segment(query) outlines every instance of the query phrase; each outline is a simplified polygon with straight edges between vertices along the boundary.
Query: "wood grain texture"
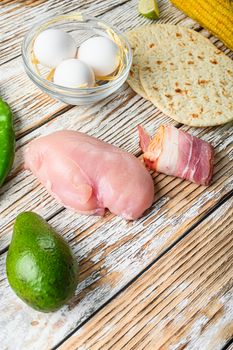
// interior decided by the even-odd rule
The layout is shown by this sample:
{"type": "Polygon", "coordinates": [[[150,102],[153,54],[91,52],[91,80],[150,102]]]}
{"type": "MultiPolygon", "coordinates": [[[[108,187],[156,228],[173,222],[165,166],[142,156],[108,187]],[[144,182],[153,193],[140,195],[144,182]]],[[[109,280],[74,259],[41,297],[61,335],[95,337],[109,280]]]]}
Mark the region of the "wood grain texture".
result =
{"type": "MultiPolygon", "coordinates": [[[[46,1],[38,1],[36,6],[30,7],[28,1],[15,1],[0,7],[1,24],[0,22],[1,40],[0,64],[7,62],[20,55],[22,40],[27,31],[34,25],[44,19],[54,16],[68,13],[72,11],[82,11],[85,13],[89,13],[96,16],[108,11],[117,6],[130,0],[98,0],[94,1],[90,0],[65,0],[61,1],[57,0],[48,0],[46,1]]],[[[34,1],[30,1],[31,4],[34,1]]]]}
{"type": "MultiPolygon", "coordinates": [[[[53,100],[39,90],[27,77],[22,64],[21,57],[12,60],[6,64],[0,66],[0,93],[8,102],[12,107],[15,117],[15,127],[18,138],[23,134],[50,120],[56,113],[60,113],[64,110],[65,105],[59,102],[53,100]]],[[[125,31],[134,27],[149,22],[145,18],[138,16],[137,9],[137,0],[133,0],[122,4],[120,2],[117,7],[111,10],[103,2],[102,11],[108,9],[109,12],[99,15],[99,17],[113,24],[123,31],[125,31]]],[[[161,22],[179,23],[190,27],[199,28],[197,24],[183,15],[166,0],[165,2],[160,4],[161,14],[161,22]]],[[[18,31],[18,27],[12,24],[12,30],[18,31]]],[[[18,34],[10,37],[13,40],[18,37],[18,34]]],[[[227,48],[221,47],[225,52],[229,52],[227,48]]],[[[32,11],[39,11],[38,6],[32,11]]],[[[14,45],[10,40],[11,50],[14,45]]],[[[28,12],[33,9],[27,7],[28,12]]],[[[5,22],[3,17],[2,27],[5,22]]],[[[6,36],[10,33],[6,31],[6,36]]],[[[208,32],[203,33],[208,36],[208,32]]],[[[0,50],[2,53],[5,50],[0,50]]],[[[92,7],[89,8],[91,12],[92,7]]]]}
{"type": "Polygon", "coordinates": [[[0,189],[0,193],[2,200],[0,204],[0,235],[1,239],[0,244],[2,250],[9,242],[9,234],[12,228],[12,220],[14,220],[18,212],[29,209],[34,210],[48,218],[54,215],[62,207],[52,199],[29,172],[23,170],[23,153],[28,142],[34,138],[50,133],[56,130],[67,129],[79,130],[112,143],[136,154],[139,150],[136,126],[140,123],[148,125],[149,129],[153,133],[159,124],[167,121],[167,118],[158,112],[156,114],[152,105],[148,102],[141,99],[137,96],[132,97],[132,91],[128,87],[124,88],[114,96],[98,104],[93,108],[86,112],[84,117],[78,106],[58,117],[27,135],[19,140],[14,166],[11,175],[10,180],[0,189]],[[127,116],[132,116],[133,120],[127,116]]]}
{"type": "MultiPolygon", "coordinates": [[[[79,130],[119,146],[139,156],[140,154],[136,129],[137,124],[142,123],[152,135],[161,123],[176,123],[157,110],[151,103],[140,98],[125,84],[118,92],[97,104],[86,107],[73,107],[51,100],[31,83],[24,72],[19,54],[21,41],[26,31],[43,16],[68,12],[78,9],[94,14],[125,31],[139,25],[150,22],[137,14],[137,0],[126,0],[68,1],[48,0],[6,1],[0,7],[1,16],[0,31],[4,38],[0,44],[0,93],[12,106],[15,117],[15,124],[18,141],[15,164],[6,183],[0,190],[0,250],[6,250],[10,240],[13,223],[17,214],[25,210],[33,210],[44,216],[71,244],[81,266],[81,280],[75,297],[68,306],[53,314],[42,314],[30,309],[19,300],[9,288],[5,274],[5,263],[6,253],[0,255],[0,289],[1,293],[0,306],[0,349],[17,350],[37,350],[50,349],[90,316],[134,278],[197,221],[226,194],[233,188],[233,175],[232,168],[233,152],[232,127],[228,125],[216,128],[198,129],[182,128],[212,143],[216,147],[214,183],[208,189],[163,175],[153,174],[156,193],[155,201],[152,207],[143,218],[135,222],[127,222],[108,213],[104,218],[81,216],[66,210],[53,200],[31,174],[22,169],[22,154],[28,142],[34,138],[64,128],[79,130]]],[[[206,31],[171,5],[168,0],[161,0],[159,3],[161,14],[160,22],[179,23],[199,30],[232,58],[232,53],[206,31]]]]}
{"type": "Polygon", "coordinates": [[[220,350],[223,346],[233,335],[233,258],[232,254],[233,244],[233,202],[231,198],[196,228],[170,251],[141,276],[129,287],[95,316],[88,323],[61,346],[60,350],[83,350],[138,349],[156,350],[161,349],[220,350]]]}
{"type": "MultiPolygon", "coordinates": [[[[134,0],[78,0],[65,0],[61,1],[57,0],[37,1],[25,1],[12,1],[4,4],[1,0],[0,14],[1,18],[0,30],[2,28],[2,35],[1,39],[2,45],[2,49],[0,53],[0,63],[2,64],[20,55],[21,44],[24,36],[30,28],[41,20],[49,17],[68,13],[72,11],[80,11],[93,16],[99,16],[104,13],[109,12],[113,9],[117,13],[122,4],[128,4],[127,7],[129,14],[134,20],[136,25],[138,20],[144,22],[151,23],[150,21],[138,15],[137,6],[137,2],[134,0]],[[33,4],[37,6],[31,7],[27,5],[33,4]]],[[[177,9],[167,0],[158,0],[161,14],[159,21],[164,21],[175,22],[183,20],[194,23],[191,19],[177,9]]],[[[121,20],[123,26],[127,26],[127,19],[123,16],[121,20]]],[[[114,16],[115,20],[118,16],[114,16]]]]}
{"type": "MultiPolygon", "coordinates": [[[[0,336],[0,341],[6,348],[13,349],[18,345],[20,349],[49,349],[60,341],[78,325],[82,323],[133,279],[168,247],[178,239],[189,228],[203,216],[206,211],[219,201],[223,195],[229,192],[233,187],[232,162],[229,162],[229,154],[232,158],[232,142],[230,138],[231,130],[225,125],[217,132],[217,128],[211,128],[208,133],[202,129],[190,130],[195,134],[212,141],[218,151],[215,160],[216,164],[213,185],[207,188],[162,175],[155,175],[156,200],[152,207],[141,219],[134,222],[127,222],[109,213],[103,218],[81,216],[64,209],[48,221],[68,239],[80,264],[80,283],[75,297],[68,306],[51,315],[44,315],[32,310],[15,297],[8,285],[3,266],[0,276],[0,287],[2,294],[0,306],[1,321],[4,325],[4,331],[0,336]],[[10,336],[13,327],[17,332],[16,342],[10,336]]],[[[36,193],[27,186],[24,190],[30,194],[20,195],[18,201],[14,199],[11,207],[7,209],[6,218],[11,220],[10,227],[13,219],[17,212],[25,209],[33,209],[41,213],[46,217],[53,210],[54,215],[60,209],[54,202],[49,200],[41,186],[36,185],[33,179],[36,193]],[[23,200],[24,207],[20,207],[23,200]]],[[[112,138],[104,129],[102,133],[112,138]]],[[[152,122],[149,131],[155,126],[152,122]]],[[[29,182],[29,178],[24,184],[25,187],[29,182]]],[[[2,239],[5,239],[6,227],[2,239]]],[[[127,146],[127,139],[123,139],[127,146]]],[[[4,263],[5,254],[2,257],[4,263]]],[[[118,142],[122,142],[121,137],[118,142]]]]}
{"type": "MultiPolygon", "coordinates": [[[[0,63],[4,62],[4,58],[10,62],[0,66],[0,93],[3,98],[7,100],[13,110],[15,118],[15,126],[17,137],[29,132],[54,117],[54,114],[60,113],[66,108],[64,104],[53,100],[39,90],[29,79],[24,71],[21,57],[16,58],[9,61],[8,53],[4,49],[4,41],[1,45],[0,56],[2,53],[3,57],[0,63]]],[[[137,0],[125,1],[117,1],[117,8],[111,9],[111,3],[116,4],[113,0],[111,2],[103,1],[101,3],[92,1],[92,5],[88,7],[88,11],[99,15],[99,17],[114,25],[121,30],[125,31],[139,25],[148,23],[150,21],[138,15],[137,8],[137,0]],[[95,3],[101,8],[101,12],[95,12],[95,3]]],[[[194,21],[186,17],[182,14],[166,0],[160,5],[161,13],[161,22],[182,23],[191,27],[197,27],[194,21]]],[[[68,2],[50,0],[33,9],[26,7],[25,10],[30,12],[33,20],[27,29],[28,30],[32,24],[37,21],[37,15],[43,13],[49,5],[53,15],[63,10],[63,8],[68,2]]],[[[5,36],[7,34],[10,50],[14,53],[14,40],[18,40],[20,21],[16,27],[15,24],[8,20],[11,15],[11,10],[5,20],[4,15],[0,24],[4,29],[5,36]],[[11,24],[13,33],[6,27],[11,24]]],[[[65,7],[68,13],[77,6],[77,1],[69,1],[70,5],[65,7]]],[[[24,7],[21,5],[17,12],[24,14],[24,7]]],[[[22,45],[20,40],[18,46],[22,45]]],[[[28,26],[28,22],[23,24],[28,26]]],[[[80,110],[84,110],[81,106],[80,110]]],[[[26,29],[22,34],[23,36],[26,29]]]]}
{"type": "MultiPolygon", "coordinates": [[[[131,98],[131,90],[122,88],[122,95],[118,91],[117,99],[113,97],[98,104],[87,113],[85,117],[80,112],[80,108],[76,107],[56,118],[22,138],[19,142],[22,146],[17,149],[16,157],[11,180],[6,183],[0,190],[2,200],[0,204],[0,219],[1,223],[0,232],[0,249],[4,249],[9,242],[11,234],[13,220],[14,220],[19,211],[34,210],[46,218],[50,218],[63,208],[59,204],[48,195],[46,191],[28,171],[23,171],[23,153],[27,143],[33,138],[48,134],[56,130],[66,129],[70,129],[82,131],[123,148],[137,155],[139,151],[138,138],[136,127],[139,124],[144,125],[151,134],[154,134],[159,125],[169,122],[169,118],[160,113],[155,111],[152,105],[147,101],[140,99],[138,95],[131,98]]],[[[190,129],[191,132],[211,142],[216,148],[216,152],[220,152],[219,157],[216,158],[216,162],[220,161],[224,166],[216,169],[218,176],[226,176],[231,169],[232,164],[227,160],[231,157],[232,147],[232,140],[231,125],[226,125],[218,128],[200,129],[190,129]]],[[[163,187],[163,182],[155,185],[159,187],[163,187]]],[[[164,184],[168,181],[165,177],[164,184]]],[[[187,127],[183,130],[189,130],[187,127]]]]}

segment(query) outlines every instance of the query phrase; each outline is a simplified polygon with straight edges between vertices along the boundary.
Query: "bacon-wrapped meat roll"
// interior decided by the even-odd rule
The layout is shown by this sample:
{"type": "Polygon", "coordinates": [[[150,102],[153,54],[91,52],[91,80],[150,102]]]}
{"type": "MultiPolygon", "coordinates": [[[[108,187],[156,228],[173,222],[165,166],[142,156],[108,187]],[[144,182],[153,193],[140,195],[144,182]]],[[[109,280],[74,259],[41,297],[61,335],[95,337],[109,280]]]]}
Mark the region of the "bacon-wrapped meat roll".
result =
{"type": "Polygon", "coordinates": [[[159,128],[155,136],[151,139],[150,137],[141,126],[138,126],[140,141],[140,146],[143,152],[144,152],[143,157],[145,163],[149,168],[161,173],[182,178],[201,185],[209,185],[213,172],[213,162],[214,154],[213,147],[208,143],[173,126],[162,125],[159,128]]]}

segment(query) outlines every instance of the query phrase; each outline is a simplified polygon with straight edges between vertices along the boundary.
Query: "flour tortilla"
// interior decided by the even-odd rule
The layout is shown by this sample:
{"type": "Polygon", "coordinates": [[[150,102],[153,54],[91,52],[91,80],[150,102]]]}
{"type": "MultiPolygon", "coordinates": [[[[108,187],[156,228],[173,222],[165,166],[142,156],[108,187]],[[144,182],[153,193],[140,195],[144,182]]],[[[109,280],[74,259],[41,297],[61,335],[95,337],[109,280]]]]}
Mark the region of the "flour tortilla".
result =
{"type": "MultiPolygon", "coordinates": [[[[179,26],[163,24],[157,24],[149,26],[137,28],[134,41],[136,42],[136,53],[135,68],[133,66],[134,78],[140,80],[137,84],[138,89],[146,96],[161,110],[169,116],[179,122],[193,126],[210,126],[222,124],[233,120],[233,61],[216,48],[210,41],[200,34],[188,28],[179,26]]],[[[132,87],[136,85],[135,81],[131,79],[130,83],[132,87]]],[[[131,31],[129,36],[133,36],[134,31],[131,31]]]]}
{"type": "Polygon", "coordinates": [[[147,29],[149,34],[150,31],[149,26],[144,26],[128,32],[127,34],[127,38],[129,42],[133,52],[133,60],[129,75],[127,81],[133,90],[141,96],[145,98],[146,99],[148,99],[148,97],[140,81],[139,74],[139,69],[142,65],[143,57],[144,57],[143,52],[143,48],[146,47],[147,39],[147,29]],[[142,33],[142,28],[143,28],[143,36],[142,33]]]}

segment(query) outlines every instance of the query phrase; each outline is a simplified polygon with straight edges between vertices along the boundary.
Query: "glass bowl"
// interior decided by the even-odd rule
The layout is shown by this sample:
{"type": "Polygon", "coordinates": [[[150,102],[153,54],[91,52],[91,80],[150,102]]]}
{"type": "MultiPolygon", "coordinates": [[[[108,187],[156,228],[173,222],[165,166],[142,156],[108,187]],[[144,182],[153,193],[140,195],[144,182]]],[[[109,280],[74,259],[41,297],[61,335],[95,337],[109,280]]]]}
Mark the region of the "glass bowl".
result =
{"type": "Polygon", "coordinates": [[[27,34],[24,39],[22,46],[22,54],[25,70],[30,79],[44,92],[53,98],[72,105],[78,105],[91,104],[105,98],[119,89],[126,80],[132,63],[132,53],[128,42],[124,35],[118,30],[105,22],[93,17],[88,16],[81,13],[70,13],[72,14],[63,15],[46,19],[34,26],[27,34]],[[63,30],[72,35],[75,40],[78,47],[85,40],[94,36],[99,35],[111,37],[113,32],[114,36],[121,44],[123,55],[123,64],[122,69],[118,75],[112,80],[91,88],[69,88],[58,85],[46,79],[37,68],[33,60],[33,48],[34,40],[40,32],[49,28],[58,28],[63,30]]]}

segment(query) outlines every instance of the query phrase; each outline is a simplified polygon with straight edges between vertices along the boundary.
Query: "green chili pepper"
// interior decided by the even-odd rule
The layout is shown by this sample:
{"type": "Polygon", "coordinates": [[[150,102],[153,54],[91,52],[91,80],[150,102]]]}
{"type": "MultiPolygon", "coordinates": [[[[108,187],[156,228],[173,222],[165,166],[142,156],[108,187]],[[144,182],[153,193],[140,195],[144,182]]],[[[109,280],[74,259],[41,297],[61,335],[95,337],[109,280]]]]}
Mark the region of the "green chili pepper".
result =
{"type": "Polygon", "coordinates": [[[15,135],[13,127],[13,116],[9,105],[0,98],[0,186],[2,185],[10,170],[13,164],[14,159],[15,147],[15,135]]]}

